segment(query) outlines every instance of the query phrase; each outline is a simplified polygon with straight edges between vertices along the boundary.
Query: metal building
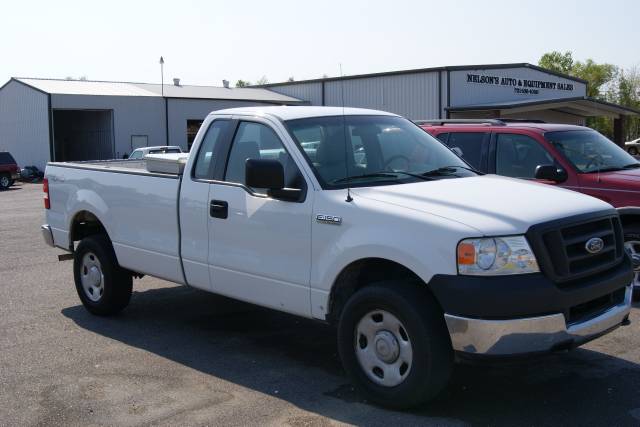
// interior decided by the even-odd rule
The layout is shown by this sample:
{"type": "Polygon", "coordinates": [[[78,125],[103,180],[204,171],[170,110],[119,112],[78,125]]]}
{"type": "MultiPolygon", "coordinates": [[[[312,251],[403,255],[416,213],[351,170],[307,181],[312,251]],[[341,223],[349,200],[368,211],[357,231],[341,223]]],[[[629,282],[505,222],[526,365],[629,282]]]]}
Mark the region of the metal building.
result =
{"type": "Polygon", "coordinates": [[[456,118],[516,118],[542,120],[555,123],[584,124],[587,117],[605,116],[614,118],[615,142],[622,143],[622,121],[626,115],[640,115],[639,111],[587,97],[587,82],[571,76],[550,71],[528,63],[454,66],[400,71],[270,84],[259,86],[290,96],[305,100],[314,105],[361,107],[383,110],[399,114],[414,120],[456,118]]]}
{"type": "Polygon", "coordinates": [[[24,78],[11,78],[0,90],[0,151],[10,151],[21,166],[34,165],[43,169],[48,161],[63,161],[120,158],[139,146],[177,145],[188,151],[202,120],[213,110],[251,105],[301,104],[299,99],[262,88],[236,88],[181,85],[177,78],[173,84],[152,84],[24,78]]]}

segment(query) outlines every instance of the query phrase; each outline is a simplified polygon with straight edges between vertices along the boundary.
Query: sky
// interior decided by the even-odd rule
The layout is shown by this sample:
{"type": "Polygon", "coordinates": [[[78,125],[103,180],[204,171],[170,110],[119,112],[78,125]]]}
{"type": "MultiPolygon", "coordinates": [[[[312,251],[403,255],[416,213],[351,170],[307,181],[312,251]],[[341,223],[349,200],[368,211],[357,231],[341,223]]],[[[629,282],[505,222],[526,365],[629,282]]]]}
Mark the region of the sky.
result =
{"type": "Polygon", "coordinates": [[[344,75],[349,75],[439,66],[520,62],[536,63],[543,53],[554,50],[572,51],[575,59],[610,63],[627,68],[640,65],[640,0],[471,1],[335,0],[309,1],[148,1],[144,0],[74,1],[11,1],[3,2],[0,38],[0,86],[11,77],[77,78],[83,76],[91,80],[161,82],[159,56],[163,55],[165,83],[178,76],[184,84],[221,86],[223,79],[256,81],[264,76],[270,82],[286,81],[290,76],[298,80],[340,75],[340,63],[344,75]]]}

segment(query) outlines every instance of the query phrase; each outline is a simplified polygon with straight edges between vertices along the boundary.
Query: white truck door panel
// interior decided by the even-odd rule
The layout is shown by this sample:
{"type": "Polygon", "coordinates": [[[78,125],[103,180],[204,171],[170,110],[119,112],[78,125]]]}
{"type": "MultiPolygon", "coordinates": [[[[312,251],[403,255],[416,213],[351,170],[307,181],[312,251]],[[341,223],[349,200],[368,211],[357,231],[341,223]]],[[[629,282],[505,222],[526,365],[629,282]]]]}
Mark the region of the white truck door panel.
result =
{"type": "Polygon", "coordinates": [[[220,150],[220,145],[226,136],[227,132],[231,130],[231,121],[219,119],[213,121],[209,120],[202,126],[207,131],[201,130],[204,134],[201,140],[199,134],[197,139],[198,143],[194,146],[193,156],[185,167],[180,197],[181,244],[181,255],[187,283],[192,286],[206,290],[213,291],[209,275],[209,240],[208,236],[209,218],[209,198],[210,184],[217,154],[220,150]]]}
{"type": "Polygon", "coordinates": [[[274,129],[267,121],[254,118],[239,121],[225,166],[224,182],[215,181],[210,186],[209,248],[210,278],[214,292],[262,305],[305,316],[310,316],[311,220],[313,192],[309,191],[304,202],[292,202],[273,199],[265,196],[263,190],[251,189],[245,186],[245,165],[247,159],[276,159],[282,163],[285,174],[285,187],[301,188],[306,185],[298,167],[274,129]]]}
{"type": "Polygon", "coordinates": [[[311,204],[308,197],[304,203],[295,203],[254,196],[240,186],[221,184],[211,184],[210,201],[225,201],[228,205],[228,215],[226,219],[210,217],[209,231],[210,251],[210,276],[214,292],[242,300],[305,316],[310,316],[310,299],[309,282],[310,268],[311,204]]]}
{"type": "Polygon", "coordinates": [[[207,237],[208,221],[208,204],[209,184],[205,182],[192,181],[186,176],[182,186],[180,200],[181,242],[181,249],[182,261],[186,279],[189,285],[198,288],[211,291],[207,262],[209,242],[207,237]]]}

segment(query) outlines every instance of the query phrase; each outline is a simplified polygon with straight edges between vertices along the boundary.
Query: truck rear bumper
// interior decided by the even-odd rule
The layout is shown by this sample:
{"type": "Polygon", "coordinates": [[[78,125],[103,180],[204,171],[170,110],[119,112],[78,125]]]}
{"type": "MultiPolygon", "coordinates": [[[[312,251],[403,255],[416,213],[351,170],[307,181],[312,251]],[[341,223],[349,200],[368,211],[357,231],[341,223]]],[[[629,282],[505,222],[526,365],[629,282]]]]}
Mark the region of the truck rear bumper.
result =
{"type": "Polygon", "coordinates": [[[54,241],[52,232],[51,227],[47,224],[43,224],[45,225],[41,225],[41,232],[44,240],[46,244],[52,247],[54,247],[54,241]]]}
{"type": "Polygon", "coordinates": [[[444,314],[454,350],[466,354],[493,356],[512,356],[533,353],[547,352],[552,350],[572,348],[604,334],[620,325],[628,317],[631,308],[632,294],[632,285],[627,285],[624,291],[624,299],[618,304],[610,307],[594,316],[572,324],[566,324],[565,315],[561,313],[542,316],[510,319],[506,320],[487,320],[444,314]]]}

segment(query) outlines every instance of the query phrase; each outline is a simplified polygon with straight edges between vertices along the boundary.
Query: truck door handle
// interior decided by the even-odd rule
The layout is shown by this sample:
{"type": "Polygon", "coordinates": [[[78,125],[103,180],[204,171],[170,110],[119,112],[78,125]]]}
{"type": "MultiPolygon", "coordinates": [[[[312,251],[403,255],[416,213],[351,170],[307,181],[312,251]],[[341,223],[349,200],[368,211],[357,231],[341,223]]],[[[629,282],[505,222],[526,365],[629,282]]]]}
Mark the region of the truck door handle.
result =
{"type": "Polygon", "coordinates": [[[226,219],[228,216],[228,204],[226,201],[216,200],[212,200],[210,203],[210,216],[216,218],[226,219]]]}

